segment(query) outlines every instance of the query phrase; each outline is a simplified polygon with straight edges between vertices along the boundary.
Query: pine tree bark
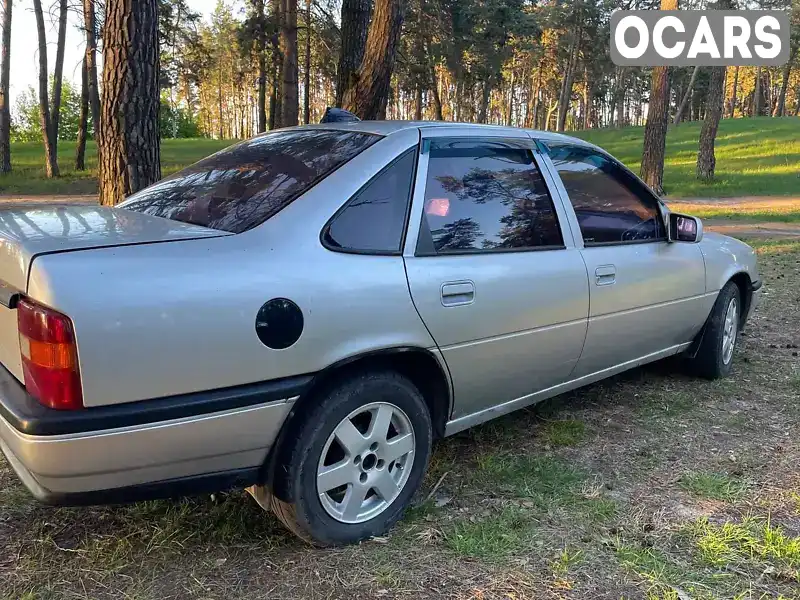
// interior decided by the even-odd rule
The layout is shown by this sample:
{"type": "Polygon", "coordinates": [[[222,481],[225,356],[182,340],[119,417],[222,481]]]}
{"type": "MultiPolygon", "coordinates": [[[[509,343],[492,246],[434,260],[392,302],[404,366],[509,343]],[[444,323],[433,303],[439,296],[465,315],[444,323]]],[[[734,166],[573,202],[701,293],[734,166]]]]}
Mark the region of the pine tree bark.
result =
{"type": "Polygon", "coordinates": [[[161,179],[160,144],[158,122],[159,100],[159,84],[158,0],[107,0],[103,34],[103,87],[99,162],[100,202],[104,205],[115,205],[131,194],[161,179]]]}
{"type": "Polygon", "coordinates": [[[91,113],[93,132],[95,139],[99,138],[100,122],[100,105],[97,66],[97,39],[98,35],[96,19],[95,0],[83,0],[83,10],[85,34],[86,38],[85,60],[87,67],[87,72],[89,103],[91,113]]]}
{"type": "Polygon", "coordinates": [[[0,173],[8,173],[12,171],[10,139],[11,120],[10,111],[10,67],[11,45],[11,31],[13,0],[3,0],[2,38],[0,52],[0,173]]]}
{"type": "Polygon", "coordinates": [[[762,74],[762,67],[758,66],[756,72],[756,76],[753,103],[753,110],[752,115],[753,117],[760,116],[763,111],[763,102],[762,81],[763,77],[762,74]]]}
{"type": "Polygon", "coordinates": [[[430,65],[431,93],[434,105],[434,108],[436,116],[436,120],[444,120],[442,103],[440,95],[434,66],[430,65]]]}
{"type": "Polygon", "coordinates": [[[730,103],[729,118],[734,118],[735,108],[736,108],[738,88],[739,72],[739,66],[737,65],[734,71],[734,78],[733,82],[731,99],[730,103]]]}
{"type": "Polygon", "coordinates": [[[362,62],[366,46],[370,22],[370,15],[372,8],[372,0],[343,0],[341,14],[341,49],[337,72],[335,99],[335,106],[342,107],[348,89],[353,87],[355,76],[362,62]]]}
{"type": "Polygon", "coordinates": [[[570,48],[570,52],[566,72],[562,84],[559,102],[557,121],[557,131],[562,132],[565,130],[566,121],[572,98],[572,91],[575,67],[582,40],[583,29],[579,26],[570,48]]]}
{"type": "Polygon", "coordinates": [[[773,117],[778,117],[783,116],[785,111],[786,97],[790,75],[791,75],[791,69],[794,56],[790,56],[790,57],[783,69],[781,86],[778,98],[775,104],[775,107],[772,114],[773,117]]]}
{"type": "Polygon", "coordinates": [[[85,170],[85,154],[87,135],[89,112],[89,91],[86,56],[84,56],[81,72],[81,97],[78,134],[76,148],[75,169],[79,171],[85,170]]]}
{"type": "Polygon", "coordinates": [[[693,93],[694,84],[699,70],[699,66],[695,66],[692,72],[689,83],[682,99],[676,111],[674,119],[674,125],[677,126],[681,123],[682,117],[691,98],[693,93]]]}
{"type": "Polygon", "coordinates": [[[270,106],[269,129],[282,128],[282,74],[281,74],[283,59],[281,54],[280,35],[282,24],[282,0],[271,0],[270,7],[270,17],[272,33],[271,39],[272,53],[270,106]]]}
{"type": "Polygon", "coordinates": [[[257,127],[257,133],[265,132],[267,128],[266,97],[267,74],[266,71],[266,47],[267,43],[266,36],[265,5],[265,0],[256,0],[256,12],[258,32],[257,37],[258,72],[257,127]]]}
{"type": "Polygon", "coordinates": [[[422,85],[418,83],[415,90],[415,114],[414,119],[418,121],[422,121],[423,107],[423,92],[422,85]]]}
{"type": "Polygon", "coordinates": [[[482,87],[482,92],[481,99],[477,121],[480,123],[487,123],[488,115],[488,110],[489,100],[492,89],[489,77],[484,83],[482,87]]]}
{"type": "Polygon", "coordinates": [[[385,118],[387,101],[389,96],[391,78],[404,17],[403,0],[376,0],[363,59],[356,78],[355,84],[345,93],[344,106],[363,120],[373,120],[385,118]]]}
{"type": "Polygon", "coordinates": [[[40,122],[45,152],[45,171],[48,178],[58,177],[60,173],[57,160],[57,151],[53,136],[53,130],[50,109],[48,82],[47,44],[44,23],[41,0],[33,0],[35,17],[37,25],[38,45],[39,71],[38,81],[39,87],[40,122]]]}
{"type": "Polygon", "coordinates": [[[714,179],[715,163],[715,140],[720,120],[723,112],[724,96],[723,84],[725,75],[725,67],[710,67],[711,73],[706,104],[706,113],[701,131],[696,171],[697,178],[703,181],[710,181],[714,179]]]}
{"type": "Polygon", "coordinates": [[[297,126],[298,122],[299,110],[297,29],[297,0],[283,0],[283,10],[281,32],[281,49],[283,61],[282,72],[283,77],[281,106],[282,112],[281,122],[283,127],[297,126]]]}
{"type": "Polygon", "coordinates": [[[68,7],[67,0],[60,0],[56,60],[54,68],[53,81],[53,91],[51,115],[51,126],[53,130],[53,143],[57,153],[57,148],[60,120],[60,111],[62,96],[63,74],[63,69],[65,54],[66,31],[67,19],[67,11],[68,7]]]}
{"type": "Polygon", "coordinates": [[[310,124],[310,103],[311,87],[310,83],[311,59],[312,14],[311,11],[311,0],[306,0],[306,13],[305,17],[306,35],[305,53],[304,76],[304,116],[303,120],[305,124],[310,124]]]}

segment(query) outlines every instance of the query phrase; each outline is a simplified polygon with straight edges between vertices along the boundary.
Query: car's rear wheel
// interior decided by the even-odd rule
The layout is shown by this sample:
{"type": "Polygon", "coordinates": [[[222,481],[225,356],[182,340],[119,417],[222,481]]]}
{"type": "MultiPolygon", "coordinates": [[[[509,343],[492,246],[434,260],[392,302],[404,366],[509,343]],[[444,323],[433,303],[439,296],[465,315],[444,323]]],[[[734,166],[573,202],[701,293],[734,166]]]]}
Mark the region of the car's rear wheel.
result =
{"type": "Polygon", "coordinates": [[[383,534],[399,519],[421,483],[430,453],[432,430],[428,408],[417,388],[405,377],[390,371],[361,374],[337,383],[315,398],[314,407],[299,425],[280,453],[281,458],[275,468],[275,493],[270,500],[273,511],[290,530],[311,543],[329,545],[350,543],[383,534]]]}
{"type": "Polygon", "coordinates": [[[732,369],[734,351],[738,342],[742,306],[740,288],[733,282],[728,282],[721,290],[706,324],[698,350],[691,362],[692,367],[696,374],[709,379],[715,379],[727,376],[732,369]]]}

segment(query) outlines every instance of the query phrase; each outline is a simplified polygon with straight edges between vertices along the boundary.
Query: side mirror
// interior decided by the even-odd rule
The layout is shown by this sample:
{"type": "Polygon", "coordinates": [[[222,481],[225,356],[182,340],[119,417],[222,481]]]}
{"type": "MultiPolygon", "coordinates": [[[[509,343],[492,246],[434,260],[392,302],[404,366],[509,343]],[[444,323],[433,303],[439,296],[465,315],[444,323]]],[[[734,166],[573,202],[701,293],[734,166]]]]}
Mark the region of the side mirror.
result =
{"type": "Polygon", "coordinates": [[[683,242],[696,243],[701,241],[703,236],[703,228],[701,220],[695,217],[669,212],[668,240],[672,242],[683,242]]]}

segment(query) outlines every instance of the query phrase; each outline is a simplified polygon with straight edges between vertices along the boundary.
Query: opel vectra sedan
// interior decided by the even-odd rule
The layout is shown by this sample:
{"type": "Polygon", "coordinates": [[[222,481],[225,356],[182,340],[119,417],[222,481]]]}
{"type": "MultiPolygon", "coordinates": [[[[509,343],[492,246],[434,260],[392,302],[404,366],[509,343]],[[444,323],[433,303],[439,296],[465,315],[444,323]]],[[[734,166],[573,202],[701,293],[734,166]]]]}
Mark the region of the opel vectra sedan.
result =
{"type": "Polygon", "coordinates": [[[303,539],[320,544],[348,543],[381,534],[397,521],[421,484],[433,440],[664,356],[683,354],[699,375],[715,379],[730,373],[739,331],[758,302],[761,283],[753,250],[738,240],[703,232],[700,220],[670,212],[636,176],[600,148],[567,136],[512,128],[421,122],[360,122],[282,129],[230,147],[138,193],[116,208],[89,206],[15,206],[0,212],[0,445],[14,471],[37,499],[59,505],[110,503],[243,487],[303,539]]]}

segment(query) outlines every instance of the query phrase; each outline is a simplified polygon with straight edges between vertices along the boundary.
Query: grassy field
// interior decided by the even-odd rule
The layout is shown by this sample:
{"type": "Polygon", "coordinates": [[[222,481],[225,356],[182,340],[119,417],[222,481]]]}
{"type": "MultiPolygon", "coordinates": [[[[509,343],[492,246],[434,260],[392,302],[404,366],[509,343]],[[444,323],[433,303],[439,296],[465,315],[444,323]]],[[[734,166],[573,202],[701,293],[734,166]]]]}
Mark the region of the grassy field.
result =
{"type": "Polygon", "coordinates": [[[409,515],[385,537],[348,548],[313,550],[292,537],[242,492],[200,498],[88,509],[54,509],[35,504],[0,458],[0,598],[218,599],[281,598],[404,598],[621,600],[800,599],[800,308],[800,240],[755,240],[765,284],[764,301],[741,341],[732,378],[712,383],[683,375],[678,361],[658,363],[572,393],[437,443],[425,485],[409,515]]]}
{"type": "MultiPolygon", "coordinates": [[[[750,195],[798,195],[800,191],[800,118],[774,119],[765,117],[755,119],[722,120],[717,140],[717,180],[712,184],[702,184],[696,180],[694,174],[700,127],[699,122],[669,128],[665,169],[665,189],[670,197],[720,197],[750,195]]],[[[0,194],[87,194],[96,192],[96,148],[91,142],[87,152],[88,171],[78,173],[73,169],[75,144],[70,142],[59,142],[59,161],[63,176],[57,180],[46,180],[43,174],[43,151],[40,143],[13,144],[12,151],[15,171],[10,175],[0,177],[0,194]]],[[[643,128],[628,128],[621,130],[600,130],[580,132],[576,134],[605,148],[638,172],[642,148],[643,128]]],[[[201,139],[197,140],[164,140],[161,147],[163,171],[166,175],[225,146],[231,142],[201,139]]]]}
{"type": "MultiPolygon", "coordinates": [[[[664,187],[667,196],[685,198],[730,197],[752,195],[800,195],[800,118],[792,117],[777,119],[763,117],[752,119],[725,119],[721,122],[716,141],[716,180],[710,184],[702,183],[695,178],[696,160],[701,123],[686,123],[676,127],[670,126],[667,141],[665,165],[664,187]]],[[[621,130],[589,130],[575,134],[602,147],[621,160],[635,172],[639,170],[642,148],[643,128],[628,128],[621,130]]]]}

